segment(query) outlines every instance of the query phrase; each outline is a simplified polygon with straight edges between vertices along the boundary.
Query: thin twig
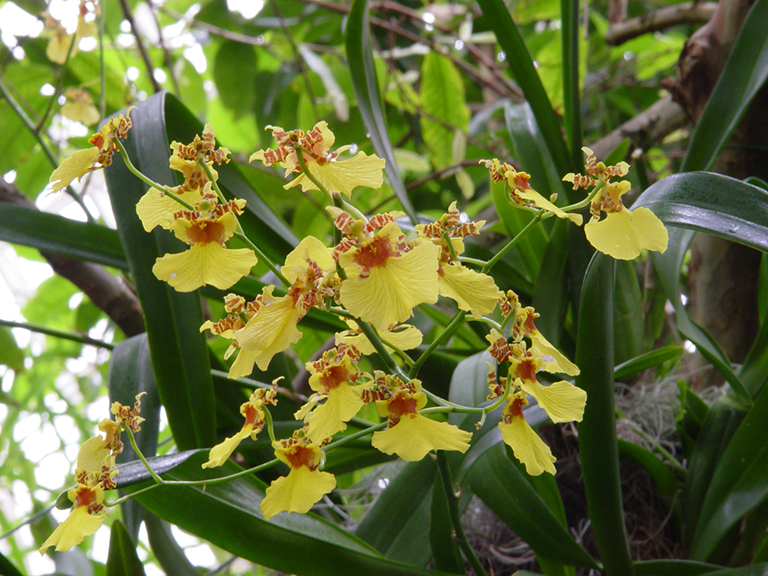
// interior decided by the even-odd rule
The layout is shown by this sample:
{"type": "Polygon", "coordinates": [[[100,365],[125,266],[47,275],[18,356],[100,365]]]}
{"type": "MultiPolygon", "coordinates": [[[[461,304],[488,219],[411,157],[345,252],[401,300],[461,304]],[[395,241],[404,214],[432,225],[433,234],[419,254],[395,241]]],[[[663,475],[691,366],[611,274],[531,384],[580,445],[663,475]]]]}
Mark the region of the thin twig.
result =
{"type": "Polygon", "coordinates": [[[708,22],[714,13],[717,6],[717,2],[690,2],[686,3],[671,5],[646,14],[640,17],[613,24],[609,27],[605,35],[605,42],[610,45],[619,45],[631,39],[644,34],[663,30],[675,26],[686,24],[704,23],[708,22]]]}
{"type": "Polygon", "coordinates": [[[160,92],[162,88],[154,77],[154,67],[149,57],[149,55],[137,29],[129,6],[126,0],[120,0],[120,4],[125,18],[129,23],[137,44],[138,49],[146,67],[151,82],[155,92],[160,92]]]}

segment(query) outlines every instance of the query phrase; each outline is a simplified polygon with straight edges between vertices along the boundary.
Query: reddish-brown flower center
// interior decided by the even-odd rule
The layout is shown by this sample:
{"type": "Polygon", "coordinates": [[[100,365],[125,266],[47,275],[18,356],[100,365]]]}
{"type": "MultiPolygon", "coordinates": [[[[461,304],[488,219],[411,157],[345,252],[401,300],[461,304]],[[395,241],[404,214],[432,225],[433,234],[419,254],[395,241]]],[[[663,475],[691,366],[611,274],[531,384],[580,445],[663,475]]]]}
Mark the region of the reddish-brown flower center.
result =
{"type": "Polygon", "coordinates": [[[354,256],[353,261],[362,268],[367,269],[386,266],[387,259],[397,255],[388,237],[384,236],[377,236],[369,240],[366,240],[354,256]]]}
{"type": "Polygon", "coordinates": [[[343,383],[349,381],[349,370],[343,365],[334,365],[326,368],[323,373],[320,379],[320,385],[328,391],[338,388],[343,383]]]}
{"type": "Polygon", "coordinates": [[[516,375],[524,381],[531,382],[536,382],[536,376],[535,376],[537,367],[534,358],[524,358],[516,368],[516,375]]]}
{"type": "Polygon", "coordinates": [[[226,239],[226,233],[225,226],[221,223],[217,221],[205,220],[199,220],[194,222],[190,228],[186,231],[186,235],[187,239],[190,244],[207,244],[213,242],[223,243],[226,239]]]}
{"type": "Polygon", "coordinates": [[[78,507],[84,506],[89,508],[94,505],[98,505],[97,499],[96,492],[90,488],[86,486],[78,486],[75,499],[75,505],[78,507]]]}
{"type": "Polygon", "coordinates": [[[402,415],[409,414],[414,414],[417,412],[416,405],[416,401],[414,397],[406,393],[400,392],[388,403],[388,409],[390,416],[399,420],[402,415]]]}
{"type": "Polygon", "coordinates": [[[286,457],[290,466],[294,469],[302,466],[306,466],[311,470],[317,469],[316,456],[314,451],[308,447],[301,444],[297,444],[290,447],[286,453],[286,457]]]}

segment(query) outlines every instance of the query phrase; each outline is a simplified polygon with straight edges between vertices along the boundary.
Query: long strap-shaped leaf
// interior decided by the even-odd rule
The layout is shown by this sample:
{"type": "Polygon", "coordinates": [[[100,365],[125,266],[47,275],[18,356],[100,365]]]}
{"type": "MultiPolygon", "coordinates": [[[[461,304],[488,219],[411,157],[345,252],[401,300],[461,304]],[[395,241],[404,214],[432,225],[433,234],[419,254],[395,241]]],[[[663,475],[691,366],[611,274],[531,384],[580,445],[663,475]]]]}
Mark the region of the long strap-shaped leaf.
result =
{"type": "Polygon", "coordinates": [[[77,222],[58,215],[7,204],[0,202],[0,240],[31,247],[65,256],[123,269],[128,267],[117,232],[104,226],[83,222],[77,222]]]}
{"type": "Polygon", "coordinates": [[[688,151],[681,167],[681,172],[709,169],[722,148],[741,119],[755,96],[768,78],[768,0],[757,0],[752,7],[733,46],[731,53],[724,69],[708,101],[692,137],[688,151]]]}
{"type": "MultiPolygon", "coordinates": [[[[768,251],[768,192],[760,188],[726,176],[703,172],[694,172],[671,176],[651,185],[633,205],[651,208],[665,224],[708,233],[750,246],[763,251],[768,251]]],[[[692,237],[692,232],[671,229],[669,247],[665,255],[653,255],[655,266],[668,297],[675,307],[677,328],[697,346],[702,353],[724,376],[742,402],[749,405],[757,391],[756,387],[762,383],[761,379],[749,376],[750,388],[746,388],[740,377],[734,372],[726,355],[711,336],[691,320],[681,302],[679,286],[679,274],[683,256],[692,237]]]]}
{"type": "Polygon", "coordinates": [[[494,32],[499,43],[505,54],[514,78],[520,86],[533,111],[556,167],[560,174],[577,171],[580,164],[574,162],[560,133],[560,123],[536,70],[530,55],[504,1],[500,0],[478,0],[488,25],[494,32]]]}
{"type": "Polygon", "coordinates": [[[615,416],[614,389],[614,356],[613,311],[614,261],[603,253],[596,253],[587,269],[581,294],[575,363],[581,368],[575,383],[587,392],[587,401],[582,422],[578,425],[580,457],[590,520],[605,573],[610,576],[632,574],[631,560],[624,522],[615,416]]]}
{"type": "Polygon", "coordinates": [[[345,44],[350,73],[357,104],[369,133],[376,153],[386,161],[385,171],[394,190],[405,211],[414,224],[417,223],[416,215],[399,172],[387,131],[371,49],[368,0],[354,0],[347,23],[345,44]]]}
{"type": "MultiPolygon", "coordinates": [[[[157,279],[151,271],[157,257],[182,249],[183,245],[166,231],[145,232],[136,212],[136,204],[146,191],[146,186],[129,172],[117,155],[113,164],[105,173],[120,236],[145,316],[150,352],[159,394],[166,411],[174,438],[181,451],[215,444],[215,404],[207,346],[199,328],[203,321],[199,295],[195,293],[182,294],[157,279]]],[[[164,111],[164,93],[159,93],[141,103],[132,113],[133,127],[125,143],[132,160],[141,170],[155,181],[175,185],[174,178],[168,165],[169,145],[165,130],[164,111]]]]}
{"type": "MultiPolygon", "coordinates": [[[[310,514],[281,514],[266,522],[259,511],[259,504],[264,495],[264,485],[250,475],[222,484],[178,487],[174,486],[161,487],[137,496],[141,503],[158,516],[236,555],[264,566],[299,576],[447,576],[446,572],[436,571],[388,560],[362,541],[337,526],[310,514]]],[[[233,473],[241,469],[230,461],[220,469],[211,470],[200,468],[208,454],[202,453],[194,456],[165,475],[168,480],[199,480],[233,473]]]]}

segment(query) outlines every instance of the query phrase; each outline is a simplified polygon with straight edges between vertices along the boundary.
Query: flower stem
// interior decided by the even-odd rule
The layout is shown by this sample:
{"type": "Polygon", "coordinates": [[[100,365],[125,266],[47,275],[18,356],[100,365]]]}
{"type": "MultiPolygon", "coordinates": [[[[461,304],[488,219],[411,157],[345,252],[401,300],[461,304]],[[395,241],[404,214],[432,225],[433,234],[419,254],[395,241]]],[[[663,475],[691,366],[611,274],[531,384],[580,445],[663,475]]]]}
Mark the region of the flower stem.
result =
{"type": "Polygon", "coordinates": [[[496,255],[487,262],[481,271],[482,273],[487,274],[490,269],[510,250],[536,225],[546,216],[544,211],[538,213],[535,217],[531,219],[527,225],[499,251],[496,255]]]}
{"type": "Polygon", "coordinates": [[[452,335],[454,331],[458,329],[467,314],[467,311],[460,311],[433,341],[414,363],[409,372],[411,378],[415,377],[418,373],[419,370],[424,363],[439,345],[452,335]]]}
{"type": "Polygon", "coordinates": [[[164,484],[165,482],[151,467],[136,443],[134,432],[129,426],[122,426],[128,433],[130,443],[135,453],[151,476],[157,484],[164,484]]]}
{"type": "Polygon", "coordinates": [[[401,368],[394,359],[384,345],[374,328],[367,323],[357,318],[356,317],[355,321],[363,333],[370,342],[384,363],[387,369],[391,374],[399,376],[407,382],[410,378],[401,368]]]}
{"type": "Polygon", "coordinates": [[[446,495],[449,515],[453,531],[452,537],[463,553],[465,558],[472,568],[476,576],[488,576],[471,546],[468,543],[461,521],[458,505],[460,494],[460,489],[455,488],[445,453],[443,450],[436,450],[436,460],[444,490],[446,495]]]}
{"type": "Polygon", "coordinates": [[[317,189],[325,194],[329,202],[333,204],[333,196],[319,181],[309,170],[303,157],[303,148],[296,148],[295,151],[297,162],[303,173],[317,188],[317,189]]]}

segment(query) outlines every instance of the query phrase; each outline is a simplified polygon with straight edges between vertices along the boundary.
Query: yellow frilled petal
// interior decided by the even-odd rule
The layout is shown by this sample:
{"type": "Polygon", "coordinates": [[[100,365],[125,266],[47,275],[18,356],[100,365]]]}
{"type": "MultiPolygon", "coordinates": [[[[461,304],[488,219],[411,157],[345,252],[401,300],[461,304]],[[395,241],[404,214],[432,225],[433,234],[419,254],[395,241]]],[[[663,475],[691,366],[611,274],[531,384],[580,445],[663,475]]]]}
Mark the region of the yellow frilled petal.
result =
{"type": "MultiPolygon", "coordinates": [[[[360,152],[351,159],[340,161],[332,161],[321,165],[313,162],[308,163],[308,168],[312,175],[330,192],[336,191],[350,197],[353,189],[357,186],[363,186],[374,189],[380,188],[383,181],[382,171],[386,161],[375,156],[368,156],[364,152],[360,152]]],[[[287,189],[300,185],[304,192],[318,189],[316,185],[303,173],[283,187],[287,189]]]]}
{"type": "Polygon", "coordinates": [[[438,247],[429,241],[419,245],[401,257],[388,258],[385,266],[372,268],[368,277],[364,279],[359,278],[359,270],[351,266],[347,271],[350,277],[342,283],[340,291],[340,300],[350,313],[372,324],[379,330],[385,330],[394,324],[407,320],[412,314],[413,307],[421,303],[435,304],[438,294],[437,269],[438,247]]]}
{"type": "Polygon", "coordinates": [[[315,261],[321,269],[326,269],[334,266],[333,252],[318,239],[311,236],[306,236],[294,250],[290,252],[286,258],[285,264],[282,270],[283,274],[292,282],[302,277],[307,268],[307,260],[315,261]]]}
{"type": "Polygon", "coordinates": [[[103,514],[90,514],[85,506],[76,506],[69,515],[54,531],[39,549],[41,556],[51,546],[55,546],[55,549],[60,552],[68,551],[72,547],[82,542],[85,537],[95,533],[102,525],[105,515],[103,514]]]}
{"type": "Polygon", "coordinates": [[[407,414],[402,416],[399,422],[391,428],[373,433],[372,446],[386,454],[396,454],[405,461],[420,461],[430,450],[456,450],[463,453],[468,449],[472,434],[448,423],[435,421],[419,414],[407,414]]]}
{"type": "Polygon", "coordinates": [[[547,386],[543,386],[537,383],[531,384],[520,380],[519,384],[524,391],[534,397],[553,422],[557,423],[575,421],[582,421],[587,395],[584,390],[566,381],[559,381],[547,386]]]}
{"type": "Polygon", "coordinates": [[[204,285],[209,284],[223,290],[231,287],[241,278],[249,273],[251,269],[257,262],[256,257],[252,250],[246,248],[240,249],[228,249],[215,241],[205,244],[195,244],[187,251],[175,254],[169,254],[157,259],[152,271],[158,279],[166,281],[179,292],[190,292],[204,285]]]}
{"type": "MultiPolygon", "coordinates": [[[[396,347],[400,350],[409,350],[417,347],[422,343],[423,335],[418,329],[410,325],[402,325],[391,331],[387,330],[380,333],[382,339],[396,347]]],[[[364,334],[350,334],[348,330],[335,335],[335,344],[338,345],[344,343],[354,346],[362,355],[371,355],[376,352],[373,346],[364,334]]],[[[385,344],[385,347],[391,354],[394,350],[385,344]]]]}
{"type": "Polygon", "coordinates": [[[84,102],[74,102],[68,101],[61,107],[61,113],[70,120],[83,123],[87,126],[90,126],[97,123],[101,117],[96,107],[92,104],[84,102]]]}
{"type": "Polygon", "coordinates": [[[585,227],[586,238],[596,249],[617,259],[628,260],[636,258],[643,249],[658,251],[662,253],[666,250],[668,241],[668,233],[662,222],[649,209],[641,207],[631,211],[625,209],[618,212],[608,213],[602,221],[591,221],[585,227]]]}
{"type": "Polygon", "coordinates": [[[438,277],[438,284],[439,294],[455,300],[461,310],[468,311],[477,319],[491,312],[495,309],[498,300],[503,294],[499,290],[490,276],[480,273],[460,265],[449,264],[441,266],[441,272],[438,277]]]}
{"type": "Polygon", "coordinates": [[[223,465],[243,440],[250,436],[253,431],[253,424],[245,424],[241,430],[233,436],[226,439],[212,448],[209,454],[209,460],[201,466],[203,468],[213,468],[223,465]]]}
{"type": "Polygon", "coordinates": [[[300,339],[302,334],[296,327],[298,319],[298,313],[289,297],[277,298],[269,304],[260,308],[242,329],[237,331],[235,335],[240,348],[239,353],[229,372],[229,378],[237,378],[247,376],[253,371],[253,364],[256,363],[261,370],[266,370],[272,358],[276,354],[285,350],[300,339]]]}
{"type": "MultiPolygon", "coordinates": [[[[51,62],[63,65],[67,60],[70,49],[70,45],[74,42],[76,37],[75,34],[68,35],[56,34],[49,41],[46,50],[46,55],[51,62]]],[[[74,46],[72,50],[72,57],[77,51],[77,46],[74,46]]]]}
{"type": "Polygon", "coordinates": [[[315,444],[320,444],[326,439],[341,431],[346,429],[346,422],[355,416],[363,405],[361,397],[346,383],[342,383],[336,388],[330,391],[324,404],[317,406],[308,419],[309,427],[307,434],[308,439],[315,444]]]}
{"type": "Polygon", "coordinates": [[[336,485],[336,480],[333,474],[317,470],[311,471],[306,465],[291,469],[289,475],[276,479],[266,490],[266,495],[260,504],[260,508],[266,521],[281,511],[304,513],[308,512],[315,503],[321,499],[323,495],[329,493],[336,485]]]}
{"type": "Polygon", "coordinates": [[[542,356],[541,361],[541,370],[552,373],[562,373],[571,376],[579,375],[580,371],[578,367],[570,361],[558,350],[539,332],[535,331],[531,336],[532,344],[532,348],[542,356]]]}
{"type": "Polygon", "coordinates": [[[95,147],[77,151],[63,161],[59,167],[54,171],[50,178],[53,193],[67,187],[74,180],[79,179],[85,174],[98,158],[100,153],[99,148],[95,147]]]}
{"type": "Polygon", "coordinates": [[[528,424],[523,417],[513,417],[511,423],[500,423],[499,427],[504,442],[511,447],[516,458],[525,465],[526,471],[530,476],[536,476],[545,471],[554,475],[556,470],[554,466],[555,459],[548,447],[528,424]]]}
{"type": "MultiPolygon", "coordinates": [[[[185,208],[169,196],[161,194],[157,189],[151,188],[139,201],[137,205],[136,210],[146,232],[152,231],[156,226],[160,226],[165,229],[170,230],[174,229],[174,213],[185,208]]],[[[202,196],[198,190],[191,190],[180,195],[181,198],[190,204],[194,205],[202,196]]]]}
{"type": "Polygon", "coordinates": [[[533,190],[529,189],[527,190],[516,190],[516,194],[522,198],[531,202],[539,208],[552,212],[560,218],[569,219],[578,226],[581,226],[583,220],[581,214],[570,213],[566,213],[551,202],[546,199],[540,194],[533,190]]]}
{"type": "MultiPolygon", "coordinates": [[[[88,473],[100,473],[107,457],[110,457],[111,451],[105,444],[105,439],[100,436],[94,436],[85,441],[78,452],[76,466],[79,469],[88,473]]],[[[106,462],[107,467],[111,467],[111,462],[106,462]]]]}

